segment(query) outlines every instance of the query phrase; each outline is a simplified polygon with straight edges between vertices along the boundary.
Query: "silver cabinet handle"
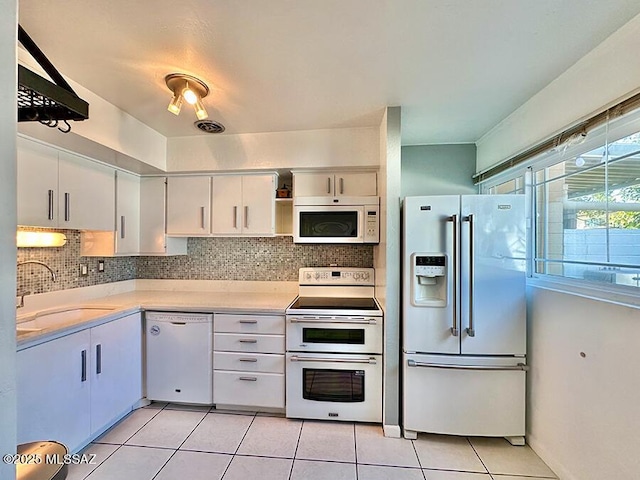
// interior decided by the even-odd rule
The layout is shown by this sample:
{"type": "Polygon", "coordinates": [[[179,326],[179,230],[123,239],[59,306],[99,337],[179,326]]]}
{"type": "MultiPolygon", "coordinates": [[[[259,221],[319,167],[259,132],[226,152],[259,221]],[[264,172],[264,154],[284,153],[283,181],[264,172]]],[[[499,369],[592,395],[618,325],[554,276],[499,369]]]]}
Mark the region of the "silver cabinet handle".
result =
{"type": "Polygon", "coordinates": [[[249,227],[248,222],[249,208],[250,207],[246,206],[244,208],[244,228],[248,228],[249,227]]]}
{"type": "Polygon", "coordinates": [[[257,340],[255,339],[240,339],[238,340],[240,343],[244,343],[253,344],[257,343],[257,340]]]}
{"type": "Polygon", "coordinates": [[[245,381],[249,381],[253,382],[257,381],[257,377],[239,377],[239,380],[245,381]]]}
{"type": "Polygon", "coordinates": [[[205,229],[205,207],[203,206],[200,207],[201,221],[201,228],[204,229],[205,229]]]}
{"type": "Polygon", "coordinates": [[[371,357],[367,359],[358,359],[335,357],[336,358],[317,357],[305,356],[301,357],[301,356],[294,355],[290,357],[290,362],[307,362],[330,363],[342,363],[365,364],[376,364],[377,362],[375,358],[371,357]]]}
{"type": "Polygon", "coordinates": [[[452,306],[453,311],[452,320],[452,326],[450,330],[452,336],[458,336],[458,302],[457,295],[458,273],[458,215],[454,214],[445,221],[451,222],[453,226],[452,233],[453,238],[452,273],[453,271],[452,306]]]}
{"type": "Polygon", "coordinates": [[[469,233],[468,237],[469,241],[469,292],[468,308],[469,308],[468,318],[469,316],[468,327],[465,329],[469,337],[475,337],[474,320],[474,262],[475,264],[474,255],[474,214],[469,214],[465,219],[469,224],[469,233]]]}
{"type": "Polygon", "coordinates": [[[82,349],[81,354],[81,382],[85,382],[87,379],[87,351],[82,349]]]}
{"type": "Polygon", "coordinates": [[[185,326],[186,324],[186,322],[179,322],[171,321],[173,322],[169,322],[173,325],[181,326],[185,326]]]}
{"type": "Polygon", "coordinates": [[[235,206],[233,208],[233,228],[236,228],[237,230],[237,212],[238,208],[239,207],[235,206]]]}
{"type": "Polygon", "coordinates": [[[413,360],[408,360],[407,363],[408,367],[438,368],[441,369],[467,370],[498,371],[502,370],[511,371],[517,370],[518,371],[528,371],[529,367],[522,363],[512,366],[481,365],[454,365],[433,363],[421,362],[417,362],[413,360]]]}
{"type": "Polygon", "coordinates": [[[70,193],[66,192],[64,195],[64,220],[66,221],[70,221],[70,193]]]}
{"type": "Polygon", "coordinates": [[[344,192],[344,179],[342,178],[340,178],[340,194],[343,194],[344,192]]]}
{"type": "Polygon", "coordinates": [[[331,177],[327,177],[327,194],[330,194],[331,192],[331,177]]]}
{"type": "Polygon", "coordinates": [[[48,189],[48,220],[53,220],[54,208],[53,199],[54,201],[54,191],[50,189],[49,191],[48,189]]]}
{"type": "Polygon", "coordinates": [[[97,344],[96,347],[96,374],[101,374],[102,370],[102,357],[101,353],[102,351],[101,344],[97,344]]]}
{"type": "Polygon", "coordinates": [[[120,235],[121,239],[124,239],[125,237],[125,216],[123,215],[120,220],[120,235]]]}
{"type": "Polygon", "coordinates": [[[358,318],[350,319],[328,318],[316,318],[292,317],[287,320],[292,323],[320,323],[343,324],[370,324],[374,325],[378,323],[376,318],[358,318]]]}
{"type": "Polygon", "coordinates": [[[255,358],[240,358],[239,361],[242,362],[256,363],[258,360],[255,358]]]}
{"type": "Polygon", "coordinates": [[[242,324],[257,324],[258,322],[258,321],[254,319],[252,320],[239,320],[239,323],[242,324]]]}

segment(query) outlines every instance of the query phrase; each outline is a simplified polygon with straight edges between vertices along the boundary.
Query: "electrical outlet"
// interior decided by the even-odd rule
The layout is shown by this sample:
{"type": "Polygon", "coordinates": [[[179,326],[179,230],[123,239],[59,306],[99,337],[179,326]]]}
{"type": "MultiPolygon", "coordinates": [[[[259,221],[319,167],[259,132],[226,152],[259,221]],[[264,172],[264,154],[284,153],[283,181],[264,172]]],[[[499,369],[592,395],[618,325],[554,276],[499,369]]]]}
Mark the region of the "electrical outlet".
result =
{"type": "Polygon", "coordinates": [[[105,264],[104,260],[99,260],[98,263],[98,272],[103,273],[105,270],[105,264]]]}
{"type": "Polygon", "coordinates": [[[83,276],[87,276],[88,274],[88,265],[86,264],[80,264],[80,275],[83,276]]]}

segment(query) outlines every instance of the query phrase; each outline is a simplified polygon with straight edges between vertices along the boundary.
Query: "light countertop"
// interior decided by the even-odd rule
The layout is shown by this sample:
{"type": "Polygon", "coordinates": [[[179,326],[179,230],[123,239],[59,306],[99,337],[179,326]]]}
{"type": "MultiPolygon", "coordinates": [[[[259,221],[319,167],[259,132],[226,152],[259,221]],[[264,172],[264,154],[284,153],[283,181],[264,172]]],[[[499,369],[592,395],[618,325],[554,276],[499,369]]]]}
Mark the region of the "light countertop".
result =
{"type": "Polygon", "coordinates": [[[47,326],[36,331],[20,332],[17,337],[18,351],[40,343],[116,319],[142,310],[213,313],[283,314],[296,295],[295,293],[263,292],[170,291],[162,290],[136,290],[130,292],[107,296],[77,303],[70,303],[43,310],[17,316],[17,327],[26,322],[42,318],[49,313],[69,311],[81,308],[87,309],[85,314],[66,320],[51,327],[47,326]]]}

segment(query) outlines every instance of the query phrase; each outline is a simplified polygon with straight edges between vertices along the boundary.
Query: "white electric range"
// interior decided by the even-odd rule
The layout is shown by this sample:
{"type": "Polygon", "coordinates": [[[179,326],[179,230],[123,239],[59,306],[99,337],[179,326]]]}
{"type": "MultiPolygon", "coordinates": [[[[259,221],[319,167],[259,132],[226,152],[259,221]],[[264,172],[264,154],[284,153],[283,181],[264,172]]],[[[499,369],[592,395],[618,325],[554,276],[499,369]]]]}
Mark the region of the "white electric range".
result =
{"type": "Polygon", "coordinates": [[[286,337],[287,353],[286,382],[286,413],[288,417],[299,418],[373,422],[382,422],[383,312],[374,296],[375,272],[373,268],[331,267],[317,267],[299,269],[299,295],[286,311],[286,337]]]}

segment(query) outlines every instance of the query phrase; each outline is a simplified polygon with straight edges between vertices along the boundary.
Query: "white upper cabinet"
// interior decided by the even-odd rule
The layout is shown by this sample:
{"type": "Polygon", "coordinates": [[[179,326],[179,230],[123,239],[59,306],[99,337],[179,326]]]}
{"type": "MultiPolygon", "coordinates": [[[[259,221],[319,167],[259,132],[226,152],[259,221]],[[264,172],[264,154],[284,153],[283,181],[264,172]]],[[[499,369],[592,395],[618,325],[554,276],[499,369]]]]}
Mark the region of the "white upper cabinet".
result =
{"type": "Polygon", "coordinates": [[[58,151],[54,148],[17,137],[17,191],[18,195],[17,208],[17,219],[19,225],[54,227],[58,226],[58,151]]]}
{"type": "Polygon", "coordinates": [[[21,225],[90,230],[113,230],[115,211],[115,169],[78,156],[19,137],[18,142],[18,180],[17,184],[18,196],[18,224],[21,225]]]}
{"type": "Polygon", "coordinates": [[[118,171],[116,178],[116,225],[115,248],[116,254],[135,254],[139,253],[140,235],[140,177],[122,171],[118,171]]]}
{"type": "Polygon", "coordinates": [[[273,235],[275,231],[275,198],[276,174],[266,174],[264,175],[231,175],[213,176],[212,181],[212,234],[217,235],[273,235]]]}
{"type": "Polygon", "coordinates": [[[350,196],[377,196],[377,176],[376,172],[346,172],[298,172],[293,174],[293,194],[297,197],[327,197],[350,196]]]}
{"type": "Polygon", "coordinates": [[[211,177],[205,176],[177,176],[168,178],[167,185],[167,234],[181,236],[201,236],[210,234],[211,177]]]}
{"type": "Polygon", "coordinates": [[[173,238],[166,235],[166,177],[142,177],[140,181],[140,241],[139,250],[141,255],[183,255],[187,253],[187,238],[173,238]]]}
{"type": "Polygon", "coordinates": [[[58,224],[60,228],[89,230],[113,230],[115,214],[115,170],[111,168],[69,153],[59,151],[59,194],[58,198],[59,218],[58,224]]]}

